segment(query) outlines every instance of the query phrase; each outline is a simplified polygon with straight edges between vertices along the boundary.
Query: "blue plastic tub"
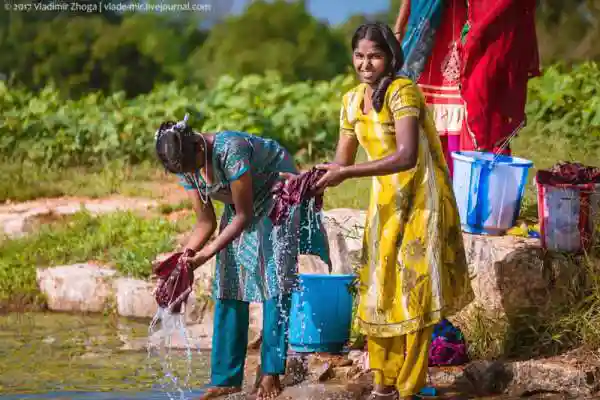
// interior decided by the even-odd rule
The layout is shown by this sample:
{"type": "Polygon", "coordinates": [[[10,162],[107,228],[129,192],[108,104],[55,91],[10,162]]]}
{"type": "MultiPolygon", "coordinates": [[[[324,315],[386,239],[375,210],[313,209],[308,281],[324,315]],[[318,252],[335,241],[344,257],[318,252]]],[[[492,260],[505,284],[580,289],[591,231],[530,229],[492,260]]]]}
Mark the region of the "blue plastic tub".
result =
{"type": "Polygon", "coordinates": [[[300,274],[300,288],[292,294],[292,307],[290,317],[290,326],[289,341],[291,350],[300,353],[322,352],[335,353],[341,352],[350,338],[353,304],[353,296],[349,289],[355,275],[334,275],[300,274]]]}
{"type": "Polygon", "coordinates": [[[507,156],[497,156],[492,153],[474,152],[454,152],[452,155],[454,168],[453,175],[453,187],[457,202],[463,231],[476,234],[501,235],[514,226],[518,217],[529,170],[534,164],[530,161],[525,159],[507,156]]]}

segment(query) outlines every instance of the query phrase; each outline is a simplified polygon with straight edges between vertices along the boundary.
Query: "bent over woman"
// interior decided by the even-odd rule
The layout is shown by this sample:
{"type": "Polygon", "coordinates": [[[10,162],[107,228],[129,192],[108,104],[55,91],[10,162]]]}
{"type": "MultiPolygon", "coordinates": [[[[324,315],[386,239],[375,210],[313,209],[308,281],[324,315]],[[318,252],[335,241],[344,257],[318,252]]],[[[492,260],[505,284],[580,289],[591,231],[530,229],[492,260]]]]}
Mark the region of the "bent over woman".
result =
{"type": "Polygon", "coordinates": [[[258,387],[258,399],[274,398],[281,392],[279,376],[285,372],[288,343],[287,338],[290,292],[296,282],[298,253],[303,249],[308,253],[318,255],[329,264],[329,259],[324,230],[318,213],[310,213],[306,202],[290,207],[284,222],[275,225],[269,217],[274,201],[271,192],[281,173],[298,173],[287,151],[275,141],[240,132],[227,131],[213,134],[195,132],[184,123],[164,122],[157,131],[156,148],[158,156],[167,170],[178,175],[191,200],[197,216],[196,228],[186,247],[196,254],[186,260],[195,269],[216,255],[216,269],[213,290],[215,300],[213,344],[211,359],[211,385],[201,399],[211,398],[241,391],[248,342],[249,302],[263,302],[263,336],[261,356],[261,370],[263,374],[258,387]],[[218,200],[225,204],[218,235],[213,241],[209,241],[218,226],[212,200],[218,200]]]}

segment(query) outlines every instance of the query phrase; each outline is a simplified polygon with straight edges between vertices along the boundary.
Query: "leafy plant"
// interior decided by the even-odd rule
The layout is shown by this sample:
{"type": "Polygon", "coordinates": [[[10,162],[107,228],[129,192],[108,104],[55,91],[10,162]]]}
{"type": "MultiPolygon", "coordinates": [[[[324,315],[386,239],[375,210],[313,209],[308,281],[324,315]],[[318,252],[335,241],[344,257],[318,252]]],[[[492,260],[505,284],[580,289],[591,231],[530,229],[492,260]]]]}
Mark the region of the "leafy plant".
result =
{"type": "Polygon", "coordinates": [[[585,147],[589,150],[600,150],[600,69],[598,64],[591,62],[577,65],[570,70],[558,64],[545,70],[542,76],[531,80],[529,87],[528,100],[526,108],[530,133],[545,136],[543,137],[558,135],[568,140],[575,146],[585,147]]]}
{"type": "Polygon", "coordinates": [[[57,90],[49,85],[36,96],[26,91],[9,88],[0,81],[0,156],[55,166],[93,166],[117,160],[133,164],[155,159],[153,135],[162,121],[182,118],[187,111],[193,116],[192,125],[201,131],[239,130],[276,139],[291,152],[305,154],[309,158],[314,158],[333,148],[337,138],[340,97],[354,83],[351,77],[339,77],[329,82],[304,82],[285,86],[277,74],[268,74],[264,76],[253,75],[237,80],[227,76],[221,77],[214,90],[206,91],[192,86],[183,88],[173,84],[158,87],[155,91],[128,101],[121,92],[107,96],[97,93],[75,100],[62,100],[57,90]]]}

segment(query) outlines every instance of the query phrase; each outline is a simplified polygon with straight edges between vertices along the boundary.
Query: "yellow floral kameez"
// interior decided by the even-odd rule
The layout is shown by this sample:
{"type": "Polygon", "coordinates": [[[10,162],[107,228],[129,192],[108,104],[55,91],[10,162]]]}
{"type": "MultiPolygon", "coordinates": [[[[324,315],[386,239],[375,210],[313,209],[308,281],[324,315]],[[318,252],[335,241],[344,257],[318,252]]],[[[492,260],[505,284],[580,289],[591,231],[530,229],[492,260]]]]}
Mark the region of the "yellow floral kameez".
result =
{"type": "Polygon", "coordinates": [[[419,144],[417,164],[413,169],[385,176],[373,177],[363,245],[363,257],[360,272],[358,320],[359,327],[369,338],[369,355],[371,368],[375,373],[376,383],[395,386],[401,396],[409,396],[419,391],[426,380],[428,349],[433,326],[449,314],[462,308],[472,300],[473,293],[470,284],[457,206],[438,134],[421,92],[413,82],[405,78],[396,78],[387,89],[384,105],[380,113],[373,109],[365,115],[362,111],[366,85],[362,83],[345,94],[341,111],[341,134],[355,136],[371,160],[378,160],[396,152],[396,138],[394,121],[407,117],[417,117],[419,121],[419,144]]]}

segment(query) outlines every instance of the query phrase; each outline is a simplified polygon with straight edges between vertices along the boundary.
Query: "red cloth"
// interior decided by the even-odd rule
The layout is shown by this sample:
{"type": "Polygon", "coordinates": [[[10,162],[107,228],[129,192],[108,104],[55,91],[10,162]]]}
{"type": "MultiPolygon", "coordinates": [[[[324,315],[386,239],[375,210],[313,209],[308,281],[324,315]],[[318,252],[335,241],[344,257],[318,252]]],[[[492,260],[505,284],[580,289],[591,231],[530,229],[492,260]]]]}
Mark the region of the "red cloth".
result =
{"type": "Polygon", "coordinates": [[[445,0],[443,16],[441,23],[434,37],[434,46],[423,71],[417,82],[424,95],[426,103],[432,110],[437,132],[440,136],[447,164],[451,175],[453,171],[453,161],[450,153],[460,150],[460,137],[464,124],[464,107],[459,87],[460,71],[460,49],[461,31],[467,19],[467,12],[465,0],[445,0]]]}
{"type": "MultiPolygon", "coordinates": [[[[162,262],[154,269],[154,273],[159,279],[155,293],[155,298],[160,308],[168,309],[173,313],[180,313],[182,306],[187,300],[192,290],[192,286],[194,278],[193,272],[186,263],[181,262],[181,258],[184,253],[179,252],[172,255],[162,262]]],[[[186,255],[190,256],[193,255],[193,251],[188,249],[186,255]]]]}
{"type": "Polygon", "coordinates": [[[500,146],[525,119],[525,107],[528,81],[531,77],[539,75],[539,57],[535,27],[535,14],[536,0],[469,0],[469,17],[470,27],[462,52],[463,57],[461,82],[462,86],[461,93],[466,106],[467,115],[465,131],[461,137],[461,150],[470,150],[493,151],[500,146]]]}
{"type": "Polygon", "coordinates": [[[314,193],[313,188],[319,180],[327,171],[318,169],[313,167],[310,171],[306,172],[288,180],[278,182],[273,188],[272,193],[275,199],[275,204],[269,216],[275,225],[279,225],[289,214],[290,207],[299,204],[303,201],[315,197],[316,205],[315,203],[317,213],[322,209],[323,201],[323,195],[314,193]]]}

